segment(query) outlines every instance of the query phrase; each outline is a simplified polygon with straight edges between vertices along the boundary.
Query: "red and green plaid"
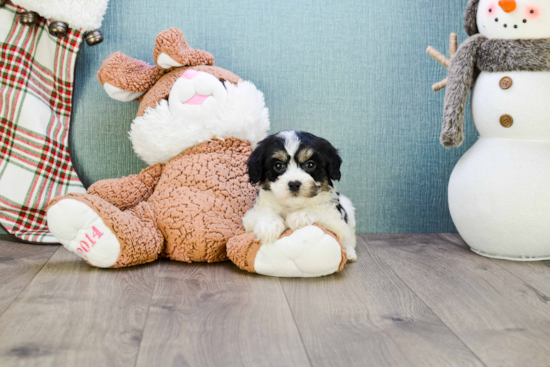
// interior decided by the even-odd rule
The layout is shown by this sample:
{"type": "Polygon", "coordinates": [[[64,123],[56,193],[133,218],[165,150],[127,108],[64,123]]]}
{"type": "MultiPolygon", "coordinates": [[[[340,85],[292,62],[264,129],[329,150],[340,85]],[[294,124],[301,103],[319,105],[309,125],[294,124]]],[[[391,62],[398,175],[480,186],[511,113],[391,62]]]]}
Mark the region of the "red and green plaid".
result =
{"type": "Polygon", "coordinates": [[[58,242],[48,230],[46,219],[46,205],[52,198],[72,192],[86,192],[71,163],[68,145],[69,126],[72,108],[74,73],[76,61],[83,38],[81,31],[70,29],[66,37],[56,38],[48,34],[48,20],[40,19],[37,26],[27,26],[19,24],[19,14],[25,9],[8,3],[0,12],[0,225],[11,234],[24,241],[40,243],[53,243],[58,242]]]}

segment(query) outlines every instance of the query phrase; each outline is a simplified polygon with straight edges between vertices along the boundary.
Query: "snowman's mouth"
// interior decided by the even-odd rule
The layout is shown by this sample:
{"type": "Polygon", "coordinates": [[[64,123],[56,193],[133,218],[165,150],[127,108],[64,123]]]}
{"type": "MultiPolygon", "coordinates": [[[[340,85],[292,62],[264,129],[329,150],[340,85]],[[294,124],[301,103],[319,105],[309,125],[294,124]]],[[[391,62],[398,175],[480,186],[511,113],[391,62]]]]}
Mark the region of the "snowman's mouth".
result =
{"type": "MultiPolygon", "coordinates": [[[[512,22],[514,30],[515,29],[519,29],[518,24],[515,24],[515,22],[512,22]]],[[[503,26],[504,28],[508,28],[508,23],[504,23],[503,26]]],[[[528,22],[527,19],[523,19],[523,24],[526,24],[528,22]]],[[[499,22],[499,18],[495,18],[495,22],[497,23],[499,22]]],[[[485,26],[484,27],[485,29],[485,26]]]]}
{"type": "Polygon", "coordinates": [[[201,105],[212,95],[201,95],[197,94],[185,102],[184,103],[184,104],[189,105],[201,105]]]}

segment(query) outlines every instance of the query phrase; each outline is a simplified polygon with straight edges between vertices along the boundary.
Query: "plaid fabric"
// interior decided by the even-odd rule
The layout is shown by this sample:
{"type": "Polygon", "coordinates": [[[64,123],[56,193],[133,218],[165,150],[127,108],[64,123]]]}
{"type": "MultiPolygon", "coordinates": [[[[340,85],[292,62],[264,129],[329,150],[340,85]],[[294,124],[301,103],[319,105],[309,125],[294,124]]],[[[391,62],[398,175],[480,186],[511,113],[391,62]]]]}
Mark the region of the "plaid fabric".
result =
{"type": "Polygon", "coordinates": [[[68,142],[69,125],[72,107],[74,68],[83,37],[80,31],[71,29],[66,37],[60,39],[49,36],[48,21],[41,19],[37,26],[25,26],[18,23],[18,15],[25,9],[9,4],[0,10],[0,223],[8,232],[24,241],[41,243],[48,242],[59,242],[48,232],[45,209],[47,204],[54,197],[72,192],[86,192],[71,163],[68,142]]]}

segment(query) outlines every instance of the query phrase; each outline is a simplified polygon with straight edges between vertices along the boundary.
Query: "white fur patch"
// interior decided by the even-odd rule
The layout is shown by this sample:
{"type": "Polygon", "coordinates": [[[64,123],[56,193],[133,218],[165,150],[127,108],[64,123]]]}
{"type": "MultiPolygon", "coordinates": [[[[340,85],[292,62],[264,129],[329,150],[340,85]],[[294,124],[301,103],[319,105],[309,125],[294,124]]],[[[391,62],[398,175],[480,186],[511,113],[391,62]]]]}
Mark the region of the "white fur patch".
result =
{"type": "Polygon", "coordinates": [[[49,229],[52,233],[67,250],[86,260],[94,266],[104,268],[108,268],[114,265],[119,257],[120,249],[120,244],[117,238],[92,208],[79,201],[71,199],[64,199],[51,207],[47,212],[47,220],[49,229]]]}
{"type": "Polygon", "coordinates": [[[268,110],[265,106],[264,95],[253,84],[247,81],[241,81],[236,85],[225,81],[227,94],[223,101],[216,101],[215,95],[211,97],[203,105],[195,106],[182,106],[176,110],[179,115],[175,116],[167,101],[163,100],[154,108],[148,108],[143,116],[136,118],[132,124],[129,134],[134,150],[139,157],[148,164],[164,163],[187,149],[207,141],[218,138],[234,137],[251,142],[253,147],[265,137],[270,125],[269,121],[268,110]]]}
{"type": "Polygon", "coordinates": [[[288,154],[292,157],[295,155],[298,149],[300,144],[300,140],[297,135],[295,131],[283,131],[277,134],[277,135],[285,140],[285,149],[288,154]]]}
{"type": "Polygon", "coordinates": [[[306,211],[297,211],[287,216],[286,221],[288,228],[295,230],[311,225],[315,223],[317,219],[314,215],[306,211]]]}
{"type": "Polygon", "coordinates": [[[27,10],[37,12],[41,17],[55,21],[59,21],[67,23],[71,28],[80,29],[84,31],[88,31],[95,30],[100,28],[107,8],[108,0],[12,0],[12,3],[21,6],[27,10]]]}

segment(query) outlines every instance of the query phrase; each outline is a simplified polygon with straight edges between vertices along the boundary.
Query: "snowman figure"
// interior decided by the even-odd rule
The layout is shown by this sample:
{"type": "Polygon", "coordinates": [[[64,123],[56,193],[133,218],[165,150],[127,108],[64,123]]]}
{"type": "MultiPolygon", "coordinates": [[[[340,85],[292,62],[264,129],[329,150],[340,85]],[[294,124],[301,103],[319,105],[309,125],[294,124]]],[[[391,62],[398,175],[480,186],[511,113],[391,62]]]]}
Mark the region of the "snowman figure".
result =
{"type": "Polygon", "coordinates": [[[449,186],[449,203],[451,215],[458,231],[474,252],[489,257],[521,261],[529,261],[550,259],[550,0],[470,0],[465,13],[465,27],[469,37],[456,52],[451,43],[451,61],[429,47],[428,53],[450,68],[447,80],[434,85],[434,91],[446,85],[444,116],[441,142],[444,147],[460,146],[464,138],[462,127],[468,92],[472,88],[471,107],[474,121],[479,133],[479,139],[457,164],[451,176],[449,186]]]}

